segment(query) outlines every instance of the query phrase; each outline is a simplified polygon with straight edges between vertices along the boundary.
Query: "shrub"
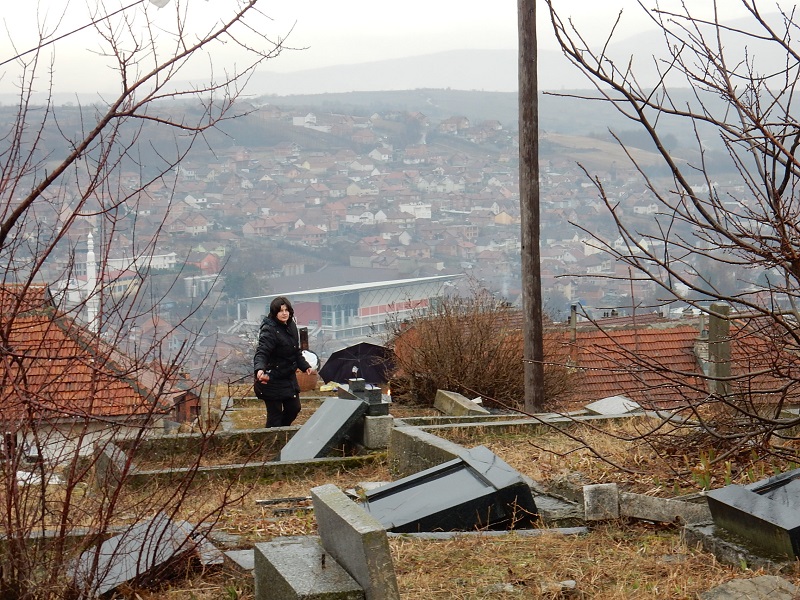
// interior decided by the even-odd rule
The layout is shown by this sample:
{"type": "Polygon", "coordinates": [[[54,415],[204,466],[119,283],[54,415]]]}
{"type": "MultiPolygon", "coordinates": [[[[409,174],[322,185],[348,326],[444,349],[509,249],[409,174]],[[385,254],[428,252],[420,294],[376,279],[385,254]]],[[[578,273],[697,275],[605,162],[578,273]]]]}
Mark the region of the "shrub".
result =
{"type": "MultiPolygon", "coordinates": [[[[524,387],[522,313],[484,289],[477,289],[467,296],[446,296],[425,314],[417,314],[406,320],[391,323],[389,345],[394,347],[396,369],[391,382],[393,400],[400,402],[429,405],[433,403],[437,389],[447,389],[471,397],[481,396],[491,405],[521,408],[524,401],[524,387]]],[[[545,398],[550,405],[566,390],[569,378],[567,369],[557,365],[565,361],[554,360],[557,345],[545,343],[545,398]]]]}

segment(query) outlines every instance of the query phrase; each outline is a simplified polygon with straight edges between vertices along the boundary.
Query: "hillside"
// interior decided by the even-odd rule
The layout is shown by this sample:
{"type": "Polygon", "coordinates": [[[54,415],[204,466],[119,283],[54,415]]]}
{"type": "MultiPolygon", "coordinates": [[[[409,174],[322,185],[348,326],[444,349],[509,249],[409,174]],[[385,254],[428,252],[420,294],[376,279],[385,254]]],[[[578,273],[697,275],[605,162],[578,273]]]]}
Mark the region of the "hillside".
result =
{"type": "MultiPolygon", "coordinates": [[[[554,156],[576,163],[580,163],[590,171],[612,169],[616,166],[629,164],[630,160],[622,148],[617,143],[592,137],[552,133],[542,134],[540,152],[543,157],[554,156]]],[[[661,159],[656,153],[639,149],[631,149],[631,153],[642,167],[657,167],[661,165],[661,159]]]]}
{"type": "Polygon", "coordinates": [[[515,129],[518,118],[518,104],[516,92],[492,92],[426,88],[410,90],[392,90],[280,96],[263,96],[256,99],[260,103],[266,103],[284,107],[305,107],[339,113],[366,116],[391,110],[414,112],[419,111],[435,121],[457,115],[463,115],[473,120],[497,119],[507,127],[515,129]]]}

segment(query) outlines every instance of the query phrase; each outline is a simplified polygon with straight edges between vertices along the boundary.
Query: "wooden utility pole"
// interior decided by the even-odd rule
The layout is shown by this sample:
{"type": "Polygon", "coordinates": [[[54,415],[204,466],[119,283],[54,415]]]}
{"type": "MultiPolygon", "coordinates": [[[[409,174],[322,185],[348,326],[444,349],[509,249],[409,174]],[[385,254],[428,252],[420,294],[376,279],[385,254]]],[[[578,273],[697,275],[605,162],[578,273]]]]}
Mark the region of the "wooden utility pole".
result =
{"type": "Polygon", "coordinates": [[[536,0],[518,0],[519,72],[519,164],[521,227],[521,272],[524,319],[523,324],[524,347],[524,379],[525,391],[524,404],[526,412],[536,412],[544,409],[543,331],[539,240],[540,236],[540,203],[539,178],[537,40],[536,31],[536,0]]]}

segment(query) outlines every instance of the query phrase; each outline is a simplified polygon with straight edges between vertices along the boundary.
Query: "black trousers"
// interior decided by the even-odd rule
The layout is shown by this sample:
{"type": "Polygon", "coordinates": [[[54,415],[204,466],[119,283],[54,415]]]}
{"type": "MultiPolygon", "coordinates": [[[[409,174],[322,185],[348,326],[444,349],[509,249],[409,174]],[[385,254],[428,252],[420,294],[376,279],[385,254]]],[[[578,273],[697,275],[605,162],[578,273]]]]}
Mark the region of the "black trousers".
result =
{"type": "Polygon", "coordinates": [[[280,399],[264,399],[267,413],[266,424],[266,428],[286,426],[291,425],[301,410],[301,403],[298,395],[294,395],[289,397],[280,399]]]}

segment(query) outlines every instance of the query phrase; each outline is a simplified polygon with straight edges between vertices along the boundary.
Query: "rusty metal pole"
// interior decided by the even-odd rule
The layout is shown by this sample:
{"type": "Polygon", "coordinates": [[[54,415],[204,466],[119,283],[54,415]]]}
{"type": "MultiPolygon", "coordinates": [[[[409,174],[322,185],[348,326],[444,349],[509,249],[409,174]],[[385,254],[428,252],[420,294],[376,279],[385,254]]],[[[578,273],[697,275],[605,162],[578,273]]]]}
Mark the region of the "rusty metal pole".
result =
{"type": "Polygon", "coordinates": [[[536,412],[544,409],[543,329],[539,240],[540,224],[540,201],[539,178],[537,41],[536,28],[536,0],[518,0],[519,72],[519,176],[520,183],[522,288],[524,319],[523,331],[524,375],[525,394],[524,404],[526,412],[536,412]]]}

